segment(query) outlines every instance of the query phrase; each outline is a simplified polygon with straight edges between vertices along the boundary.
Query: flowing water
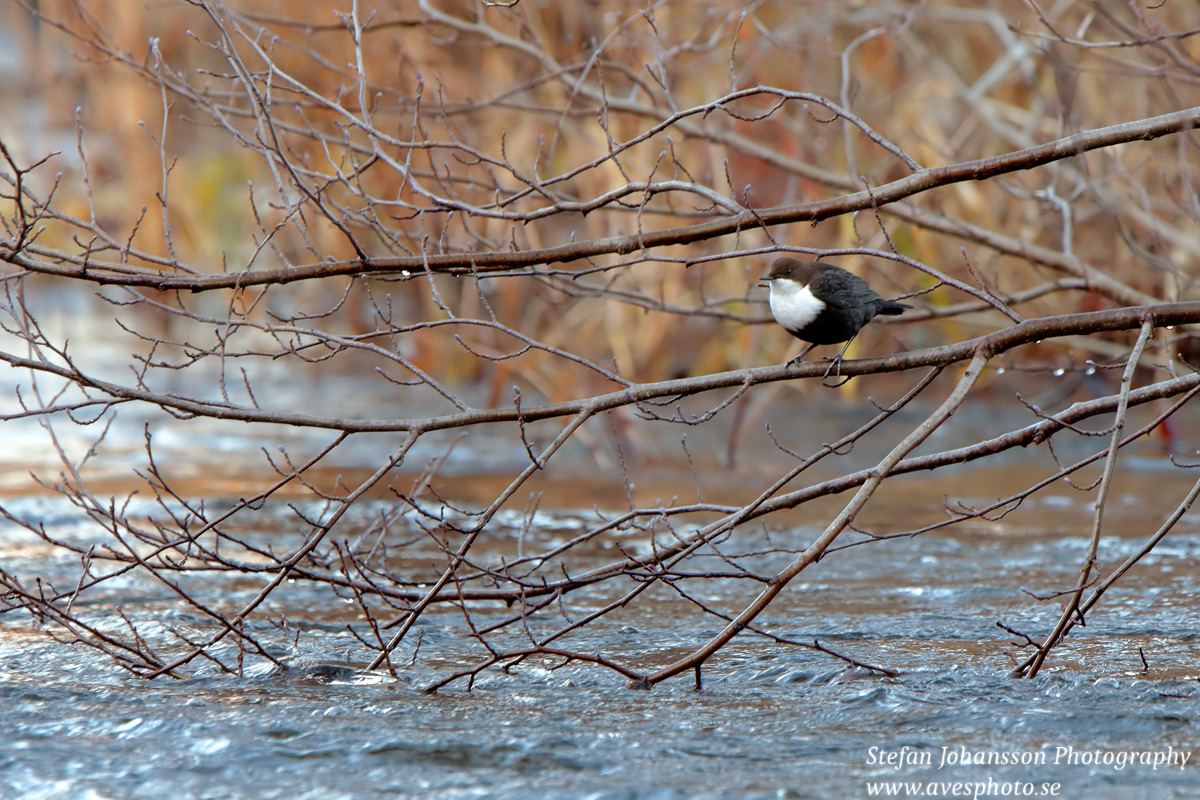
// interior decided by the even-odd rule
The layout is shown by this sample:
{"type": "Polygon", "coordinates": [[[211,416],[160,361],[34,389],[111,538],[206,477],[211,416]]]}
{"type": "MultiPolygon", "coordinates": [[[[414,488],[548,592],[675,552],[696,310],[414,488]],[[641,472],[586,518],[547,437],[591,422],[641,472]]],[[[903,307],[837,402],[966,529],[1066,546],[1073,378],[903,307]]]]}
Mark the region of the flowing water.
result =
{"type": "MultiPolygon", "coordinates": [[[[1188,512],[1162,544],[1110,590],[1033,681],[1007,676],[1028,653],[1021,636],[1044,637],[1060,613],[1051,593],[1074,586],[1090,540],[1093,495],[1061,482],[1001,519],[872,543],[853,531],[785,589],[755,624],[786,642],[744,632],[704,665],[700,692],[690,672],[642,692],[609,668],[549,658],[528,659],[510,671],[489,670],[431,693],[424,688],[487,655],[465,632],[460,610],[431,607],[396,656],[397,675],[362,670],[372,655],[350,632],[367,635],[355,600],[302,580],[282,585],[246,629],[287,667],[220,644],[212,654],[241,669],[235,676],[195,661],[187,679],[134,677],[94,650],[15,611],[0,615],[0,797],[7,798],[620,798],[982,797],[1185,798],[1200,796],[1197,634],[1200,629],[1200,515],[1188,512]],[[790,642],[821,646],[890,672],[872,671],[790,642]]],[[[639,503],[689,501],[702,483],[718,502],[745,503],[792,463],[774,443],[808,448],[862,423],[870,406],[815,402],[838,394],[781,395],[748,426],[734,471],[697,455],[723,451],[730,413],[688,432],[686,460],[678,444],[632,435],[625,455],[652,465],[638,478],[639,503]]],[[[145,464],[144,424],[153,434],[156,461],[191,498],[213,510],[253,491],[264,461],[260,446],[316,449],[329,435],[159,417],[118,416],[93,464],[96,491],[122,498],[135,488],[129,468],[145,464]]],[[[633,604],[577,631],[564,645],[648,672],[691,651],[719,631],[722,622],[692,604],[736,614],[759,587],[732,578],[706,582],[690,600],[660,583],[633,604]]],[[[598,447],[574,447],[561,455],[576,467],[541,483],[538,511],[504,510],[490,524],[480,550],[506,554],[568,540],[603,514],[627,508],[629,491],[598,447]]],[[[902,532],[946,518],[944,503],[984,503],[1025,487],[1052,465],[1043,448],[957,469],[890,480],[855,524],[902,532]]],[[[30,480],[30,471],[52,480],[60,467],[42,429],[30,420],[4,423],[0,471],[0,506],[58,540],[103,545],[107,534],[75,505],[30,480]]],[[[1146,442],[1126,451],[1107,508],[1099,556],[1103,573],[1134,552],[1181,500],[1195,478],[1146,442]]],[[[203,639],[212,626],[163,584],[132,573],[82,597],[77,616],[116,636],[126,634],[116,608],[156,647],[180,633],[203,639]]],[[[437,492],[448,503],[487,503],[526,461],[511,441],[485,430],[451,446],[434,436],[409,462],[444,457],[437,492]]],[[[744,550],[762,550],[741,565],[769,575],[815,536],[846,496],[805,505],[737,531],[744,550]]],[[[78,580],[80,557],[0,520],[0,569],[58,586],[78,580]]],[[[210,572],[180,575],[185,590],[225,614],[236,613],[271,577],[210,572]]],[[[929,447],[953,447],[1031,420],[1023,407],[1003,411],[979,404],[958,414],[929,447]]],[[[319,382],[299,389],[281,372],[274,390],[347,416],[370,412],[368,392],[334,394],[319,382]]],[[[329,468],[349,485],[397,446],[396,438],[351,440],[329,468]]],[[[244,531],[247,542],[269,548],[295,535],[295,516],[281,503],[263,510],[244,531]]],[[[582,548],[571,568],[583,569],[649,543],[632,538],[582,548]]],[[[352,530],[397,507],[393,494],[363,500],[343,524],[352,530]]],[[[62,426],[59,443],[69,453],[85,452],[96,431],[62,426]]],[[[512,610],[482,601],[470,609],[477,626],[505,619],[512,610]]],[[[1081,436],[1055,445],[1063,461],[1104,444],[1081,436]]],[[[865,441],[835,467],[866,466],[879,454],[865,441]]],[[[436,563],[441,554],[414,535],[404,557],[436,563]]],[[[562,610],[572,616],[597,608],[602,598],[581,591],[562,610]]],[[[878,437],[892,442],[920,417],[907,411],[878,437]]],[[[151,517],[156,507],[143,491],[126,510],[151,517]]],[[[688,569],[727,569],[717,558],[697,557],[688,569]]],[[[498,641],[520,645],[520,630],[498,641]]]]}
{"type": "MultiPolygon", "coordinates": [[[[899,673],[893,677],[849,666],[824,654],[743,634],[706,665],[699,693],[690,673],[646,691],[630,690],[619,674],[597,667],[541,659],[426,694],[428,681],[480,658],[480,647],[462,634],[460,613],[430,611],[418,627],[423,646],[437,658],[400,657],[398,677],[359,670],[368,654],[346,631],[358,609],[320,586],[289,584],[276,601],[294,630],[257,622],[251,630],[292,664],[287,670],[251,658],[238,678],[218,673],[148,682],[123,672],[93,650],[56,641],[12,613],[0,618],[0,789],[12,798],[277,798],[529,797],[668,798],[868,796],[872,789],[909,797],[899,780],[945,796],[1198,797],[1196,641],[1200,609],[1200,520],[1193,514],[1101,602],[1035,681],[1006,677],[1020,651],[998,622],[1035,634],[1052,627],[1059,606],[1025,594],[1073,585],[1087,542],[1090,495],[1068,491],[1029,500],[1019,519],[836,550],[795,581],[757,623],[781,637],[823,646],[899,673]],[[1033,762],[975,764],[980,759],[1033,762]]],[[[631,609],[592,624],[570,645],[642,668],[664,663],[714,634],[719,626],[665,589],[631,609]]],[[[1186,489],[1176,473],[1147,458],[1112,502],[1102,556],[1111,565],[1133,551],[1186,489]]],[[[200,624],[161,585],[133,578],[107,590],[131,620],[183,629],[200,624]]],[[[0,561],[9,572],[67,576],[78,563],[11,524],[0,527],[0,561]]],[[[41,520],[54,537],[96,536],[87,519],[56,495],[28,493],[4,499],[10,514],[41,520]]],[[[507,535],[551,539],[569,534],[590,511],[545,507],[529,527],[515,514],[507,535]]],[[[217,575],[192,579],[192,591],[232,608],[252,597],[263,583],[217,575]]],[[[883,507],[909,519],[937,507],[947,486],[915,479],[883,507]]],[[[736,610],[749,591],[733,582],[708,586],[705,603],[736,610]]],[[[992,487],[1005,480],[1002,471],[962,470],[963,483],[992,487]]],[[[811,525],[774,526],[773,540],[812,538],[811,525]]],[[[604,495],[582,483],[560,487],[559,497],[604,495]]],[[[478,623],[505,616],[499,607],[475,609],[478,623]]],[[[475,484],[483,478],[462,474],[446,486],[475,484]]],[[[217,655],[237,660],[230,646],[217,655]]]]}

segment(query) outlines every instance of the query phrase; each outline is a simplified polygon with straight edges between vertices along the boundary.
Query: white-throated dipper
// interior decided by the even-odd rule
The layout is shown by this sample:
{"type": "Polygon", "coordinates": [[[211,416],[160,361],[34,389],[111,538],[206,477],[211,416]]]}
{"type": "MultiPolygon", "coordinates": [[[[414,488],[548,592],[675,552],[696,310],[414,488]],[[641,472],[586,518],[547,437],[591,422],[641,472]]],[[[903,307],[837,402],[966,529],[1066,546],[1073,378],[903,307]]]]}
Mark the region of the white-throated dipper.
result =
{"type": "Polygon", "coordinates": [[[791,363],[798,361],[816,345],[847,343],[833,360],[838,363],[856,334],[876,315],[898,315],[911,306],[881,298],[863,279],[843,269],[817,261],[801,261],[787,256],[774,260],[770,273],[761,277],[770,288],[769,305],[774,319],[791,334],[810,344],[791,363]]]}

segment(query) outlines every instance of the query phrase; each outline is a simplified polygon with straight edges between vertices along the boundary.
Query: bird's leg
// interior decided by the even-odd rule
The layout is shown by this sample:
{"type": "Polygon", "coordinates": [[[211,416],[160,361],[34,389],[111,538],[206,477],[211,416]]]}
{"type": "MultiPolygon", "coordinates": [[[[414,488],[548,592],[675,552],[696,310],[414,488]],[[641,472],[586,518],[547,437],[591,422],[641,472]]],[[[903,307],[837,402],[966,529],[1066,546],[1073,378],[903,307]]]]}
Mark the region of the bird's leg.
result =
{"type": "Polygon", "coordinates": [[[843,360],[844,353],[847,351],[854,337],[850,338],[837,355],[827,360],[832,361],[823,376],[822,380],[822,384],[829,388],[834,388],[839,387],[849,381],[852,376],[849,376],[833,384],[827,383],[831,370],[836,377],[840,377],[840,366],[843,360]]]}
{"type": "Polygon", "coordinates": [[[805,355],[817,345],[810,342],[798,355],[786,362],[785,366],[789,366],[800,363],[805,355]]]}

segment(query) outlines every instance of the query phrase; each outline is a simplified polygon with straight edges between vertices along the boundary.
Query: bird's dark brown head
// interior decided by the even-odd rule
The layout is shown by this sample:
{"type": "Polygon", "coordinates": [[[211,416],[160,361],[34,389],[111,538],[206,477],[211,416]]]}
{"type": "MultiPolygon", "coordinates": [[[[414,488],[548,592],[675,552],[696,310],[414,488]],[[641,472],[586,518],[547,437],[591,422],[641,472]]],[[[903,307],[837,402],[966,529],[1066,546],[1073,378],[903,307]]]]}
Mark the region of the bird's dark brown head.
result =
{"type": "Polygon", "coordinates": [[[818,275],[830,266],[817,261],[803,261],[789,257],[781,257],[773,261],[771,271],[760,278],[765,281],[770,281],[778,279],[790,279],[802,285],[807,285],[818,275]]]}

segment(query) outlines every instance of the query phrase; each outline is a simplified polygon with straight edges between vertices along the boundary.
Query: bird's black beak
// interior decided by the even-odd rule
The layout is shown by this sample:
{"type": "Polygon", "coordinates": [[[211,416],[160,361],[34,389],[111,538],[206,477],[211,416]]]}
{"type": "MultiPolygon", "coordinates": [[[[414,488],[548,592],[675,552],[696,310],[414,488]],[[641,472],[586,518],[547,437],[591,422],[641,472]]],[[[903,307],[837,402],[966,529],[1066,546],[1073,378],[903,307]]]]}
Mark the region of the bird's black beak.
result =
{"type": "Polygon", "coordinates": [[[764,288],[769,288],[773,279],[770,275],[763,275],[765,276],[760,276],[759,280],[761,281],[758,285],[764,288]]]}

